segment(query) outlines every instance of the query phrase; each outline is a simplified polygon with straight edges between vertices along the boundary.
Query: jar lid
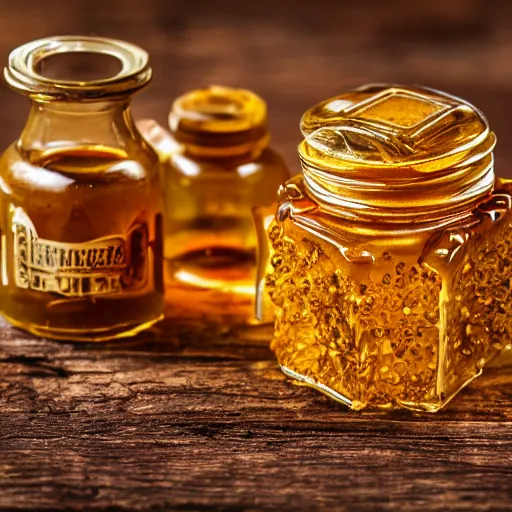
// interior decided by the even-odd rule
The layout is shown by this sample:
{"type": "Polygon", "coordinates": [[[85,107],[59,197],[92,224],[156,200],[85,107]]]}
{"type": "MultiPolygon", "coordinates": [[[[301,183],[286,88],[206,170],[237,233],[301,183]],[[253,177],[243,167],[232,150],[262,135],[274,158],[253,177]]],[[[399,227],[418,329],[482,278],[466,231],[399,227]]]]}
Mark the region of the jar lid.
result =
{"type": "Polygon", "coordinates": [[[448,94],[427,88],[380,85],[368,85],[325,101],[308,110],[302,118],[301,127],[305,139],[299,147],[300,156],[314,166],[334,168],[350,166],[381,167],[413,167],[417,171],[431,172],[444,167],[456,165],[462,161],[491,152],[495,144],[495,138],[484,115],[475,107],[464,100],[448,94]]]}
{"type": "Polygon", "coordinates": [[[483,114],[475,107],[460,98],[427,88],[380,85],[368,85],[320,103],[306,112],[301,120],[301,128],[305,138],[299,146],[299,151],[305,184],[309,191],[324,207],[352,218],[379,218],[391,222],[417,222],[421,219],[447,215],[448,209],[454,216],[471,209],[491,193],[495,182],[492,152],[496,142],[496,138],[483,114]]]}

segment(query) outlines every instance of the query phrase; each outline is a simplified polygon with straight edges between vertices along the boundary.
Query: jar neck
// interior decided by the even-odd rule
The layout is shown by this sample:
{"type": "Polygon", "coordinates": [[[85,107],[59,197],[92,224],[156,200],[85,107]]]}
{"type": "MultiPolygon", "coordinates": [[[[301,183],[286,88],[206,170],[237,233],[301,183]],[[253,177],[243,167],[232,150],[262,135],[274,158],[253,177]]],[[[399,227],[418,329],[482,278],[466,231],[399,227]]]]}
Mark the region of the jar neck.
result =
{"type": "Polygon", "coordinates": [[[250,91],[219,86],[211,86],[210,88],[194,90],[176,99],[169,114],[169,127],[173,137],[180,144],[187,155],[198,158],[219,159],[238,157],[253,158],[258,156],[269,143],[270,138],[267,120],[267,110],[265,102],[255,94],[250,91]]]}
{"type": "Polygon", "coordinates": [[[338,168],[335,172],[328,169],[320,169],[301,157],[305,186],[309,193],[321,207],[335,215],[355,221],[410,224],[435,222],[463,217],[468,214],[490,195],[494,187],[495,179],[492,152],[487,154],[475,161],[465,161],[458,165],[433,172],[419,172],[415,169],[406,167],[391,169],[352,168],[348,166],[343,172],[338,168]]]}
{"type": "Polygon", "coordinates": [[[195,132],[185,132],[181,130],[173,131],[173,136],[183,148],[183,152],[192,157],[202,159],[230,159],[234,158],[249,159],[257,158],[269,144],[270,140],[270,135],[266,126],[263,126],[256,129],[240,132],[227,133],[195,132]]]}
{"type": "Polygon", "coordinates": [[[63,149],[75,146],[103,146],[124,150],[138,132],[132,117],[129,101],[127,98],[106,101],[85,103],[53,101],[45,102],[33,100],[31,110],[26,124],[19,139],[19,148],[23,151],[35,151],[40,152],[63,149]]]}

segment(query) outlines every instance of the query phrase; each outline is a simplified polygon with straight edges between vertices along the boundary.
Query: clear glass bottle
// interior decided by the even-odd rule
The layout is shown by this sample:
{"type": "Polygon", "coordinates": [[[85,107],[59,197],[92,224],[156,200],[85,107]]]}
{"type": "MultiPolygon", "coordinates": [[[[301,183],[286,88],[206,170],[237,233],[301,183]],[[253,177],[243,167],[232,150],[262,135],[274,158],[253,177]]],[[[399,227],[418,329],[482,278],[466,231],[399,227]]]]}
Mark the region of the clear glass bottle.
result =
{"type": "Polygon", "coordinates": [[[290,176],[283,160],[269,145],[266,103],[251,91],[216,86],[193,91],[175,100],[169,116],[169,131],[148,120],[139,122],[140,129],[158,151],[164,164],[165,202],[164,231],[164,268],[167,310],[170,317],[201,318],[206,320],[233,323],[251,323],[254,319],[257,239],[252,214],[253,207],[265,207],[274,204],[278,187],[290,176]]]}
{"type": "Polygon", "coordinates": [[[23,45],[12,52],[4,74],[10,87],[33,100],[30,115],[19,139],[5,151],[0,161],[1,311],[12,324],[40,336],[79,341],[97,341],[133,335],[163,318],[162,244],[162,203],[158,157],[136,129],[130,110],[130,96],[146,85],[152,77],[147,54],[142,49],[125,42],[101,38],[66,36],[39,40],[23,45]]]}
{"type": "Polygon", "coordinates": [[[435,411],[441,408],[463,387],[480,374],[483,366],[508,342],[512,331],[512,237],[510,220],[511,198],[503,181],[495,178],[493,164],[495,137],[482,113],[464,100],[429,89],[370,85],[321,103],[306,112],[300,125],[305,138],[298,148],[303,171],[280,188],[277,218],[269,229],[269,263],[261,262],[261,273],[267,273],[260,300],[269,299],[277,317],[272,347],[284,372],[302,384],[309,385],[357,410],[369,406],[387,408],[400,406],[418,410],[435,411]]]}

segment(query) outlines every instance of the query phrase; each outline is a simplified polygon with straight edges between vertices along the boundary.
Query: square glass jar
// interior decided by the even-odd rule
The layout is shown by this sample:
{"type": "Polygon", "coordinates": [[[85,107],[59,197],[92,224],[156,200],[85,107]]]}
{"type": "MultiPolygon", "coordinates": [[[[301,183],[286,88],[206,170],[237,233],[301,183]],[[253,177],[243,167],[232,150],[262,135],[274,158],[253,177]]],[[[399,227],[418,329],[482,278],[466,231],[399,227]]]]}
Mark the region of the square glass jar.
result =
{"type": "Polygon", "coordinates": [[[436,411],[445,405],[458,391],[480,374],[484,365],[510,341],[512,305],[512,255],[510,218],[511,198],[502,182],[494,177],[492,150],[496,140],[481,112],[463,100],[429,89],[377,86],[368,86],[316,105],[304,115],[301,126],[305,137],[299,148],[303,172],[280,187],[277,217],[268,230],[268,265],[261,264],[260,304],[268,300],[276,320],[272,347],[285,374],[304,384],[309,385],[358,410],[370,406],[385,408],[401,406],[417,410],[436,411]]]}

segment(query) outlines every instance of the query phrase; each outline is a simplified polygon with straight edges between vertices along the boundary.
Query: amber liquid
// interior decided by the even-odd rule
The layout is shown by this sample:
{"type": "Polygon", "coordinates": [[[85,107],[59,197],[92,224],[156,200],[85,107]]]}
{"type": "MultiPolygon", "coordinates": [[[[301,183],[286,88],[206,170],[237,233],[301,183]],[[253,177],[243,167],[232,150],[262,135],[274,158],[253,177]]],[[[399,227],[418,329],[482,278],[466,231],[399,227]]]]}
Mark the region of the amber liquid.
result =
{"type": "MultiPolygon", "coordinates": [[[[2,192],[0,196],[0,223],[2,234],[2,263],[1,304],[4,315],[15,325],[39,335],[55,338],[94,341],[132,335],[160,319],[163,309],[161,200],[158,182],[158,167],[154,153],[139,153],[134,160],[122,151],[96,146],[76,147],[51,152],[20,154],[15,144],[4,153],[1,163],[2,192]],[[122,287],[103,293],[89,293],[67,296],[57,292],[36,289],[31,285],[24,289],[15,283],[15,262],[19,252],[12,228],[14,209],[23,211],[33,224],[38,238],[76,248],[86,247],[91,241],[117,239],[136,242],[137,246],[128,247],[122,287]],[[136,225],[144,237],[130,239],[130,230],[136,225]]],[[[86,265],[74,277],[87,275],[96,270],[86,265]]],[[[113,273],[107,269],[103,274],[112,277],[113,273]]]]}
{"type": "Polygon", "coordinates": [[[228,321],[242,322],[253,314],[254,287],[255,273],[255,251],[224,247],[210,247],[189,252],[170,260],[166,260],[166,281],[173,306],[168,315],[175,317],[199,317],[207,321],[215,321],[224,322],[228,321]]]}
{"type": "MultiPolygon", "coordinates": [[[[190,252],[174,259],[173,264],[175,272],[183,283],[214,288],[222,287],[242,292],[246,291],[240,288],[244,286],[247,280],[253,273],[253,268],[255,264],[255,256],[254,251],[217,247],[210,247],[205,249],[190,252]]],[[[252,287],[247,292],[252,291],[252,287]]]]}
{"type": "Polygon", "coordinates": [[[173,156],[166,175],[165,260],[166,316],[174,318],[193,318],[227,325],[254,323],[255,300],[257,239],[252,210],[254,205],[274,203],[277,187],[289,176],[282,160],[271,150],[265,149],[259,157],[251,161],[246,158],[204,159],[183,155],[173,156]]]}

